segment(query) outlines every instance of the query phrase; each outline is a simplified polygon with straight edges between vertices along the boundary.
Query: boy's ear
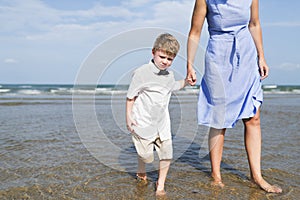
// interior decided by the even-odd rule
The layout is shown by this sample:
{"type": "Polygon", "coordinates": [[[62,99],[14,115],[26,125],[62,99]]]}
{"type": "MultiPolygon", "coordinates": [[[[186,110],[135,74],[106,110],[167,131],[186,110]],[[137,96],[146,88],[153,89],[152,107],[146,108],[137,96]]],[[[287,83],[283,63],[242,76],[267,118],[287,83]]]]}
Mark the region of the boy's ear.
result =
{"type": "Polygon", "coordinates": [[[152,51],[152,55],[156,54],[155,53],[155,49],[153,47],[152,51]]]}

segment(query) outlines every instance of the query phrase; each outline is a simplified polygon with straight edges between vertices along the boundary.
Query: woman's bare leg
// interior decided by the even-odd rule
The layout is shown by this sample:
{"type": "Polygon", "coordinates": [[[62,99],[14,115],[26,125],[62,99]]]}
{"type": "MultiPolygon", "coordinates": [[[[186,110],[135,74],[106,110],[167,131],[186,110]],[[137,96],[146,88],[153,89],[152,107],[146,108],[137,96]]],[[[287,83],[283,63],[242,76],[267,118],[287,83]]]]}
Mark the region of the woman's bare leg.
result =
{"type": "Polygon", "coordinates": [[[259,186],[264,190],[267,192],[277,193],[281,193],[282,189],[279,187],[271,185],[263,179],[261,171],[261,137],[260,116],[260,110],[258,110],[255,116],[251,118],[243,120],[245,129],[244,130],[245,146],[247,153],[250,170],[251,175],[251,179],[259,186]]]}
{"type": "Polygon", "coordinates": [[[213,179],[213,180],[212,184],[218,186],[223,187],[224,185],[222,182],[221,174],[220,169],[222,157],[224,142],[225,133],[226,129],[218,129],[210,128],[209,135],[209,141],[208,141],[210,153],[211,169],[211,175],[213,179]]]}

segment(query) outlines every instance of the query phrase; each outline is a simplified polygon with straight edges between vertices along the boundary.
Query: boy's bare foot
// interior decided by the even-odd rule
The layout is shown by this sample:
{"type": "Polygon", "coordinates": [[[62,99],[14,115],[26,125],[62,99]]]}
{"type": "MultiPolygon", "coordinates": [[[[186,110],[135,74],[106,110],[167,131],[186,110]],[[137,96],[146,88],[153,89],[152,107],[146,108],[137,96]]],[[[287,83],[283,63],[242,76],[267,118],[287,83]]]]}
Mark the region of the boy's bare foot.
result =
{"type": "Polygon", "coordinates": [[[251,181],[258,186],[263,190],[268,193],[282,193],[282,188],[278,186],[274,185],[271,185],[263,179],[261,181],[257,181],[253,180],[251,181]]]}
{"type": "Polygon", "coordinates": [[[136,176],[138,180],[148,181],[147,180],[147,178],[146,173],[137,173],[136,176]]]}
{"type": "Polygon", "coordinates": [[[145,185],[148,183],[147,177],[145,173],[137,173],[136,176],[138,183],[142,183],[140,184],[145,185]]]}
{"type": "Polygon", "coordinates": [[[166,193],[163,187],[160,187],[158,184],[158,182],[156,182],[156,196],[162,196],[166,195],[166,193]]]}

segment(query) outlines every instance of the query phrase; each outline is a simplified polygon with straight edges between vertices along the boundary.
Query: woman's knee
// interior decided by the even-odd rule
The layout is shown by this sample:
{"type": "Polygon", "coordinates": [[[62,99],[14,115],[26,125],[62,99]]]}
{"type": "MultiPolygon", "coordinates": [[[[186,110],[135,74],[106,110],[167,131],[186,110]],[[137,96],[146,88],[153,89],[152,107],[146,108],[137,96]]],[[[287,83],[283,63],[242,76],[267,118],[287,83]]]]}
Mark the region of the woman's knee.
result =
{"type": "Polygon", "coordinates": [[[256,126],[260,126],[260,115],[258,111],[253,117],[247,119],[243,119],[243,121],[245,125],[256,126]]]}

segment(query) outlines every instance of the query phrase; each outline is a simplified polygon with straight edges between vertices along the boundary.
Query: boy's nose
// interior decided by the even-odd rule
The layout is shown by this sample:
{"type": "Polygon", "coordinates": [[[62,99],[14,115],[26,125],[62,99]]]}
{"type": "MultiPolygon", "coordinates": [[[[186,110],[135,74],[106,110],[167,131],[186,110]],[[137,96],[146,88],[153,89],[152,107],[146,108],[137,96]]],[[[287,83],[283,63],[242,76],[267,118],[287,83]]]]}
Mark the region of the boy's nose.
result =
{"type": "Polygon", "coordinates": [[[168,60],[167,59],[163,59],[162,62],[163,64],[167,64],[168,60]]]}

